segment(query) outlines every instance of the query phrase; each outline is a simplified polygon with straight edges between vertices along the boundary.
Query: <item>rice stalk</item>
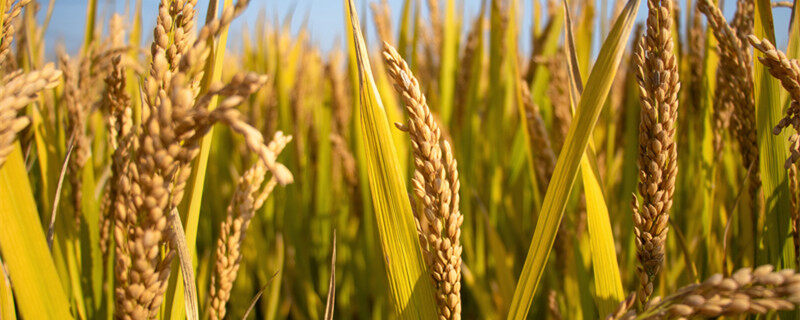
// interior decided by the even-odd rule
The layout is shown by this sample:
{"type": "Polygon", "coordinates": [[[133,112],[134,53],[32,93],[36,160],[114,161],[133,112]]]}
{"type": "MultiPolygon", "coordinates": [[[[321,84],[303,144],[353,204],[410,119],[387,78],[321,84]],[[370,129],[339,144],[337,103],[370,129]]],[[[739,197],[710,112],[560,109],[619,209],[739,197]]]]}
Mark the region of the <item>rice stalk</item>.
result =
{"type": "Polygon", "coordinates": [[[788,170],[788,174],[787,177],[789,185],[791,206],[791,232],[793,240],[795,252],[795,264],[800,266],[800,188],[798,178],[797,165],[793,164],[788,170]]]}
{"type": "Polygon", "coordinates": [[[333,320],[334,316],[335,293],[336,273],[336,233],[334,229],[332,244],[331,263],[331,268],[328,289],[328,294],[326,299],[326,303],[324,317],[323,319],[328,320],[333,320]]]}
{"type": "MultiPolygon", "coordinates": [[[[579,198],[578,208],[581,221],[576,224],[578,239],[584,224],[588,227],[590,255],[592,263],[593,274],[595,278],[593,297],[598,310],[602,314],[610,312],[615,305],[624,298],[614,242],[614,237],[611,226],[608,209],[602,187],[595,147],[590,135],[590,141],[580,163],[581,176],[584,190],[583,198],[579,198]]],[[[575,113],[574,101],[579,100],[578,96],[583,93],[583,81],[577,62],[572,23],[568,3],[564,2],[564,7],[567,49],[566,55],[568,68],[567,75],[569,96],[568,101],[570,113],[575,113]]],[[[560,233],[566,229],[561,224],[560,233]]]]}
{"type": "MultiPolygon", "coordinates": [[[[458,65],[462,67],[458,69],[455,82],[456,92],[463,93],[469,92],[471,82],[476,82],[478,75],[474,67],[475,61],[482,56],[477,52],[482,44],[480,40],[485,27],[485,21],[482,14],[472,22],[458,65]]],[[[461,123],[465,117],[463,113],[465,110],[469,95],[467,94],[457,94],[454,98],[453,111],[457,123],[461,123]]]]}
{"type": "MultiPolygon", "coordinates": [[[[705,57],[705,46],[707,45],[706,32],[702,24],[701,17],[701,13],[698,6],[695,4],[692,11],[692,19],[687,32],[688,37],[687,60],[689,71],[688,87],[686,91],[692,110],[701,110],[702,99],[703,95],[703,64],[705,57]]],[[[715,137],[714,144],[717,151],[721,150],[721,135],[718,135],[719,138],[715,137]]]]}
{"type": "Polygon", "coordinates": [[[550,290],[548,294],[548,313],[551,319],[555,320],[559,320],[563,319],[560,309],[559,310],[558,297],[556,291],[550,290]]]}
{"type": "Polygon", "coordinates": [[[443,20],[441,16],[441,8],[439,0],[426,0],[426,3],[429,10],[430,18],[429,16],[432,35],[430,39],[431,43],[427,44],[430,48],[441,48],[442,41],[442,37],[444,28],[443,24],[444,24],[443,20]]]}
{"type": "Polygon", "coordinates": [[[439,89],[438,101],[441,119],[440,120],[445,127],[449,127],[452,116],[455,93],[455,82],[457,74],[457,64],[459,61],[458,52],[461,24],[457,19],[456,14],[456,0],[445,0],[443,26],[440,33],[441,41],[439,48],[440,64],[440,68],[438,71],[439,79],[438,83],[439,89]]]}

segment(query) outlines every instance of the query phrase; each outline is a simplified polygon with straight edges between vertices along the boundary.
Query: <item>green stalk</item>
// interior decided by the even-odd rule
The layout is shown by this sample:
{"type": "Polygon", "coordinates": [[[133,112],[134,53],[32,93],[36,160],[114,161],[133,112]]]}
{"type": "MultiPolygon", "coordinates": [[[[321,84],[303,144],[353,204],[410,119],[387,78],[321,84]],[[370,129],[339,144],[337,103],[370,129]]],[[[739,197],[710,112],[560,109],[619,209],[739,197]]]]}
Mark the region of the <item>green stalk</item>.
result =
{"type": "MultiPolygon", "coordinates": [[[[714,152],[713,140],[714,135],[713,128],[713,107],[714,93],[716,89],[715,76],[719,59],[716,49],[717,41],[713,34],[713,30],[708,28],[706,35],[701,91],[703,94],[699,108],[702,112],[703,118],[699,120],[693,119],[698,122],[697,132],[701,137],[701,163],[699,168],[701,177],[698,181],[702,181],[702,213],[701,217],[702,237],[705,248],[704,254],[710,253],[712,249],[711,233],[713,216],[715,208],[714,183],[717,178],[717,156],[714,152]]],[[[701,273],[702,279],[710,274],[708,268],[702,268],[701,273]]],[[[689,177],[683,186],[690,187],[690,182],[696,179],[689,177]]],[[[690,138],[690,141],[698,140],[690,138]]],[[[692,119],[691,115],[687,114],[692,119]]]]}
{"type": "Polygon", "coordinates": [[[94,41],[95,30],[97,10],[97,0],[87,0],[86,25],[85,24],[84,42],[82,48],[82,52],[86,53],[89,48],[94,41]]]}
{"type": "Polygon", "coordinates": [[[398,35],[398,51],[404,59],[410,61],[410,53],[409,46],[411,38],[411,8],[412,4],[411,0],[405,0],[402,8],[400,21],[398,35]]]}
{"type": "Polygon", "coordinates": [[[446,0],[445,16],[442,37],[443,41],[441,51],[441,62],[439,75],[440,95],[439,100],[443,127],[448,127],[450,122],[452,112],[455,84],[456,66],[458,58],[458,39],[460,35],[455,15],[454,0],[446,0]]]}
{"type": "Polygon", "coordinates": [[[80,274],[85,302],[85,310],[89,318],[95,318],[100,305],[102,289],[102,279],[103,269],[102,256],[99,246],[99,218],[100,212],[99,203],[99,199],[95,199],[94,194],[95,184],[94,169],[92,166],[92,158],[90,157],[81,172],[82,176],[82,208],[80,224],[79,245],[79,252],[81,256],[82,265],[80,270],[80,274]]]}
{"type": "MultiPolygon", "coordinates": [[[[521,83],[521,79],[518,64],[513,63],[509,65],[509,72],[512,77],[511,81],[520,121],[520,130],[524,139],[524,145],[525,155],[530,181],[534,190],[534,194],[539,201],[542,198],[538,195],[544,190],[538,190],[537,178],[535,169],[535,164],[534,151],[538,146],[533,145],[533,141],[530,133],[528,129],[528,120],[520,87],[521,83]]],[[[509,51],[513,62],[518,60],[517,51],[518,53],[518,47],[516,33],[517,28],[509,28],[507,32],[509,32],[509,51]]],[[[509,25],[516,25],[516,15],[512,14],[509,18],[509,25]]],[[[511,2],[511,12],[516,12],[516,2],[511,2]]]]}
{"type": "MultiPolygon", "coordinates": [[[[131,100],[133,123],[137,127],[141,121],[141,112],[142,106],[139,78],[135,71],[128,68],[126,71],[126,86],[127,92],[132,93],[131,100]]],[[[129,38],[129,43],[131,48],[128,54],[132,61],[138,61],[139,53],[137,49],[140,47],[142,28],[142,0],[137,0],[129,38]]]]}
{"type": "MultiPolygon", "coordinates": [[[[533,66],[532,79],[529,79],[531,84],[531,94],[537,104],[541,106],[543,118],[547,121],[552,120],[552,107],[548,98],[547,99],[548,79],[550,70],[539,64],[533,66]]],[[[550,57],[554,55],[558,49],[559,41],[562,33],[564,21],[564,16],[559,14],[553,16],[542,32],[537,43],[540,47],[534,48],[534,54],[546,57],[550,57]]]]}

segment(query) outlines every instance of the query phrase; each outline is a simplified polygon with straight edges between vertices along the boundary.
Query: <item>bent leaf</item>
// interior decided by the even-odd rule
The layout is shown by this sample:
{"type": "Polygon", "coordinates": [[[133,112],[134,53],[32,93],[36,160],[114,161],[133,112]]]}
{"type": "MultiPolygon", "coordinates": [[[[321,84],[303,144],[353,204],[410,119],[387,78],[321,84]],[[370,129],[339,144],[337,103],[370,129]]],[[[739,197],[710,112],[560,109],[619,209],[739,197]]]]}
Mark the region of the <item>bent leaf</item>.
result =
{"type": "MultiPolygon", "coordinates": [[[[594,279],[594,299],[600,315],[611,314],[625,298],[622,286],[616,254],[613,233],[598,170],[595,150],[590,136],[589,145],[581,160],[580,167],[586,202],[587,223],[590,245],[594,279]]],[[[573,103],[583,91],[582,78],[578,67],[572,30],[572,21],[569,15],[569,4],[564,0],[564,9],[566,20],[568,52],[567,59],[570,65],[568,75],[572,96],[570,100],[570,106],[574,113],[573,103]]]]}
{"type": "Polygon", "coordinates": [[[630,0],[618,18],[603,45],[588,80],[585,91],[581,97],[575,117],[571,124],[562,150],[557,161],[554,173],[547,190],[541,212],[539,214],[530,248],[511,303],[507,319],[522,319],[526,317],[535,294],[554,241],[572,187],[577,176],[578,167],[609,91],[623,55],[634,21],[640,0],[630,0]]]}
{"type": "Polygon", "coordinates": [[[397,153],[391,137],[390,126],[373,77],[363,37],[359,26],[357,14],[352,0],[343,0],[347,8],[345,20],[347,32],[352,33],[354,42],[348,44],[356,53],[358,64],[360,110],[361,136],[365,151],[370,190],[389,283],[390,295],[396,311],[401,319],[432,319],[437,317],[436,305],[432,284],[427,273],[416,231],[405,182],[401,176],[397,153]]]}

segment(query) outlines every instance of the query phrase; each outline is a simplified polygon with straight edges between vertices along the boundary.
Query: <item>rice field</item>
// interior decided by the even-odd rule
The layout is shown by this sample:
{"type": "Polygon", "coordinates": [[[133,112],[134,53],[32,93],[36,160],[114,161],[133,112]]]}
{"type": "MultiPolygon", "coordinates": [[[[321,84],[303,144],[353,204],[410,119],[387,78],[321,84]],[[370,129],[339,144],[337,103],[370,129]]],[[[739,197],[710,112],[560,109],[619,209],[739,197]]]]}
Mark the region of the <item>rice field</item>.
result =
{"type": "Polygon", "coordinates": [[[800,62],[799,2],[736,0],[735,11],[726,15],[715,0],[566,0],[560,1],[480,0],[478,13],[465,13],[459,0],[396,0],[402,11],[393,13],[387,0],[341,0],[344,33],[331,49],[321,49],[306,24],[292,29],[291,18],[260,18],[233,31],[232,23],[257,4],[248,0],[161,0],[156,8],[137,2],[111,13],[97,0],[86,0],[87,17],[80,49],[69,51],[46,38],[55,1],[0,0],[0,319],[702,319],[800,319],[800,62]],[[157,12],[153,29],[145,29],[144,12],[157,12]],[[789,11],[788,31],[777,27],[789,11]]]}

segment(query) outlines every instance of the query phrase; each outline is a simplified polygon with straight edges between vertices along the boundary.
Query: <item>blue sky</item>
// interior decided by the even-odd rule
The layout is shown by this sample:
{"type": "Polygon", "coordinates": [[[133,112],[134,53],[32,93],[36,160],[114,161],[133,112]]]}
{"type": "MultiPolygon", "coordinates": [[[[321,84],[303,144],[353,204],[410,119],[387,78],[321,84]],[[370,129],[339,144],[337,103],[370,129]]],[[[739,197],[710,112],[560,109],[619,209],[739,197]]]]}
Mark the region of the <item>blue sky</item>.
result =
{"type": "MultiPolygon", "coordinates": [[[[289,12],[294,12],[293,25],[296,29],[307,17],[312,39],[321,49],[327,50],[333,47],[336,41],[342,42],[343,28],[343,5],[341,0],[251,0],[250,6],[244,16],[238,19],[233,26],[229,47],[233,50],[238,49],[240,31],[243,24],[253,24],[261,11],[270,19],[277,17],[282,20],[289,12]]],[[[70,53],[77,52],[83,37],[87,0],[57,0],[55,5],[52,21],[46,35],[50,53],[55,43],[63,43],[70,53]]],[[[775,8],[774,13],[778,47],[785,47],[790,10],[786,8],[775,8]]],[[[150,41],[159,0],[142,0],[145,40],[150,41]]],[[[520,36],[521,50],[528,50],[529,31],[531,23],[531,9],[533,1],[547,2],[545,0],[519,0],[525,8],[521,11],[523,26],[520,36]]],[[[126,13],[126,5],[137,0],[100,0],[99,18],[106,19],[113,12],[126,13]]],[[[467,17],[476,17],[482,0],[455,0],[462,5],[467,17]]],[[[393,21],[397,22],[403,0],[387,0],[392,9],[393,21]]],[[[355,0],[362,18],[369,13],[367,4],[376,0],[355,0]]],[[[729,19],[735,9],[735,0],[723,0],[725,4],[723,12],[729,19]]],[[[646,3],[642,1],[637,19],[642,22],[646,14],[646,3]]],[[[205,16],[208,1],[200,0],[198,5],[201,17],[205,16]]],[[[683,5],[685,0],[676,0],[676,4],[683,5]]],[[[370,24],[369,32],[373,38],[372,29],[370,24]]],[[[614,0],[608,0],[610,8],[614,0]]],[[[46,5],[47,0],[39,1],[46,5]]],[[[599,38],[594,41],[599,44],[599,38]]]]}

